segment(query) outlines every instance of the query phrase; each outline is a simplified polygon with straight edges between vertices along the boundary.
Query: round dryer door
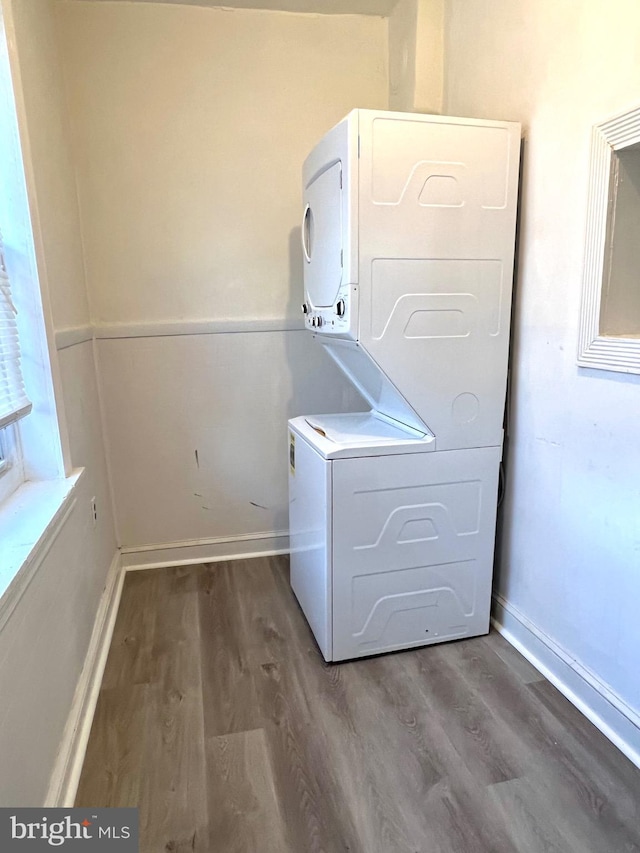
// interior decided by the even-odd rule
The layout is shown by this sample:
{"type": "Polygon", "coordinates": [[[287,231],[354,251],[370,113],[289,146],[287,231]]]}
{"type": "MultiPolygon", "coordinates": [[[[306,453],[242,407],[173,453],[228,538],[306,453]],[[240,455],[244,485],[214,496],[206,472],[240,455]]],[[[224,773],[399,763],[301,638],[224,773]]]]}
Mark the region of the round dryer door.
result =
{"type": "Polygon", "coordinates": [[[305,206],[302,225],[302,240],[304,259],[304,283],[308,301],[313,309],[333,306],[338,298],[338,292],[342,279],[343,266],[342,243],[342,165],[338,161],[321,173],[307,188],[305,194],[305,206]]]}

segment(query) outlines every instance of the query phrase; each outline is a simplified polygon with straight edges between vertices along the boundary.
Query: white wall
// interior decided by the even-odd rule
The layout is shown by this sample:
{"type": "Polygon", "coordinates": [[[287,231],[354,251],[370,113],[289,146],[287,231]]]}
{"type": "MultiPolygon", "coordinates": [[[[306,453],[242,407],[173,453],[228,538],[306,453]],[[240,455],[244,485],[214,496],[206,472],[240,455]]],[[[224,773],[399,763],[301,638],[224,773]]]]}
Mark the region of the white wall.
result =
{"type": "Polygon", "coordinates": [[[576,368],[591,125],[638,102],[640,81],[637,47],[640,36],[640,8],[635,0],[622,0],[614,8],[605,0],[576,5],[568,0],[478,0],[474,3],[448,0],[445,31],[445,112],[522,121],[525,139],[515,323],[507,490],[497,588],[525,644],[537,642],[554,648],[566,662],[568,677],[579,670],[574,690],[611,695],[599,711],[639,754],[640,682],[638,675],[640,575],[640,450],[637,425],[640,420],[640,377],[576,368]]]}
{"type": "Polygon", "coordinates": [[[290,233],[299,226],[300,165],[317,139],[353,107],[385,107],[387,94],[386,20],[362,16],[324,16],[134,3],[62,3],[57,8],[73,132],[92,313],[95,323],[149,323],[179,320],[299,317],[299,250],[291,254],[290,233]]]}
{"type": "Polygon", "coordinates": [[[291,415],[362,407],[362,403],[301,328],[300,174],[302,161],[320,136],[354,107],[387,107],[387,21],[370,16],[314,15],[147,4],[61,2],[57,9],[77,170],[91,309],[97,332],[120,541],[128,549],[272,534],[287,530],[286,421],[291,415]]]}
{"type": "Polygon", "coordinates": [[[287,418],[301,414],[362,409],[358,396],[337,376],[333,377],[319,346],[304,331],[256,332],[108,340],[99,342],[107,428],[113,453],[112,466],[121,541],[125,548],[138,545],[179,544],[188,540],[229,539],[260,534],[256,548],[287,547],[288,525],[287,418]]]}
{"type": "MultiPolygon", "coordinates": [[[[0,694],[3,698],[0,722],[0,752],[6,772],[0,773],[0,805],[37,805],[43,802],[54,761],[88,645],[106,573],[116,549],[104,457],[92,346],[90,342],[53,354],[53,369],[59,379],[66,415],[65,426],[71,465],[86,467],[73,509],[55,532],[33,580],[0,631],[0,694]],[[98,503],[98,522],[94,528],[89,501],[94,495],[98,503]]],[[[3,9],[14,19],[16,53],[26,120],[21,128],[25,150],[40,276],[46,285],[43,301],[45,312],[59,328],[87,325],[88,319],[75,184],[68,146],[68,137],[52,7],[48,0],[3,0],[3,9]]]]}

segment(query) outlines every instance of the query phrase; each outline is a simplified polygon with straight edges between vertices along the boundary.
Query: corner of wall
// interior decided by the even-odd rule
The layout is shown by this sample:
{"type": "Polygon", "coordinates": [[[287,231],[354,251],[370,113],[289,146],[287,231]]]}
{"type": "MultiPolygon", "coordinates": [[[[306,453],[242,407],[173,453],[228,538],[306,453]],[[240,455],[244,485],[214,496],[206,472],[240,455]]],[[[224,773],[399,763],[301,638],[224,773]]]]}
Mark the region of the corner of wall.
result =
{"type": "Polygon", "coordinates": [[[444,32],[444,0],[418,0],[416,30],[415,80],[414,89],[414,110],[418,112],[441,114],[443,110],[443,82],[444,60],[443,52],[444,32]]]}
{"type": "Polygon", "coordinates": [[[389,17],[388,29],[389,109],[403,111],[409,111],[413,110],[415,79],[417,18],[417,8],[418,0],[398,0],[389,17]]]}
{"type": "Polygon", "coordinates": [[[444,65],[443,51],[444,31],[444,0],[399,0],[389,16],[389,107],[394,110],[441,114],[443,105],[443,87],[444,65]]]}

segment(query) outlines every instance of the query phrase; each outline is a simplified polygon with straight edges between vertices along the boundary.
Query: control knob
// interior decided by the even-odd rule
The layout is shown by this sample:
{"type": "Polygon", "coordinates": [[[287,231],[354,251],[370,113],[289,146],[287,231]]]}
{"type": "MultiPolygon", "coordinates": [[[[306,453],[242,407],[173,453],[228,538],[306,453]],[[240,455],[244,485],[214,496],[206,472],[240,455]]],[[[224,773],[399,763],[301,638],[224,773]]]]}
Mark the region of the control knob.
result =
{"type": "Polygon", "coordinates": [[[338,317],[343,317],[346,311],[346,307],[344,299],[340,299],[336,304],[335,309],[338,317]]]}

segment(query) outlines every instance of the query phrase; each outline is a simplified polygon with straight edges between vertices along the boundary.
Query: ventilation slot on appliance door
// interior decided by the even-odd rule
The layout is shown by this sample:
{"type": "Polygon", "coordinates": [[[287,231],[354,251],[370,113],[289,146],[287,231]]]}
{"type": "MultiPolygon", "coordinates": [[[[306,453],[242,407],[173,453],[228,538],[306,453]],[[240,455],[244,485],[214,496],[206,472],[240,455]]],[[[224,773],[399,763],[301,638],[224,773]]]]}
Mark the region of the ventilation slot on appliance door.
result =
{"type": "Polygon", "coordinates": [[[311,257],[313,238],[313,215],[309,204],[307,204],[304,211],[302,229],[302,245],[304,257],[307,263],[311,263],[311,257]]]}

